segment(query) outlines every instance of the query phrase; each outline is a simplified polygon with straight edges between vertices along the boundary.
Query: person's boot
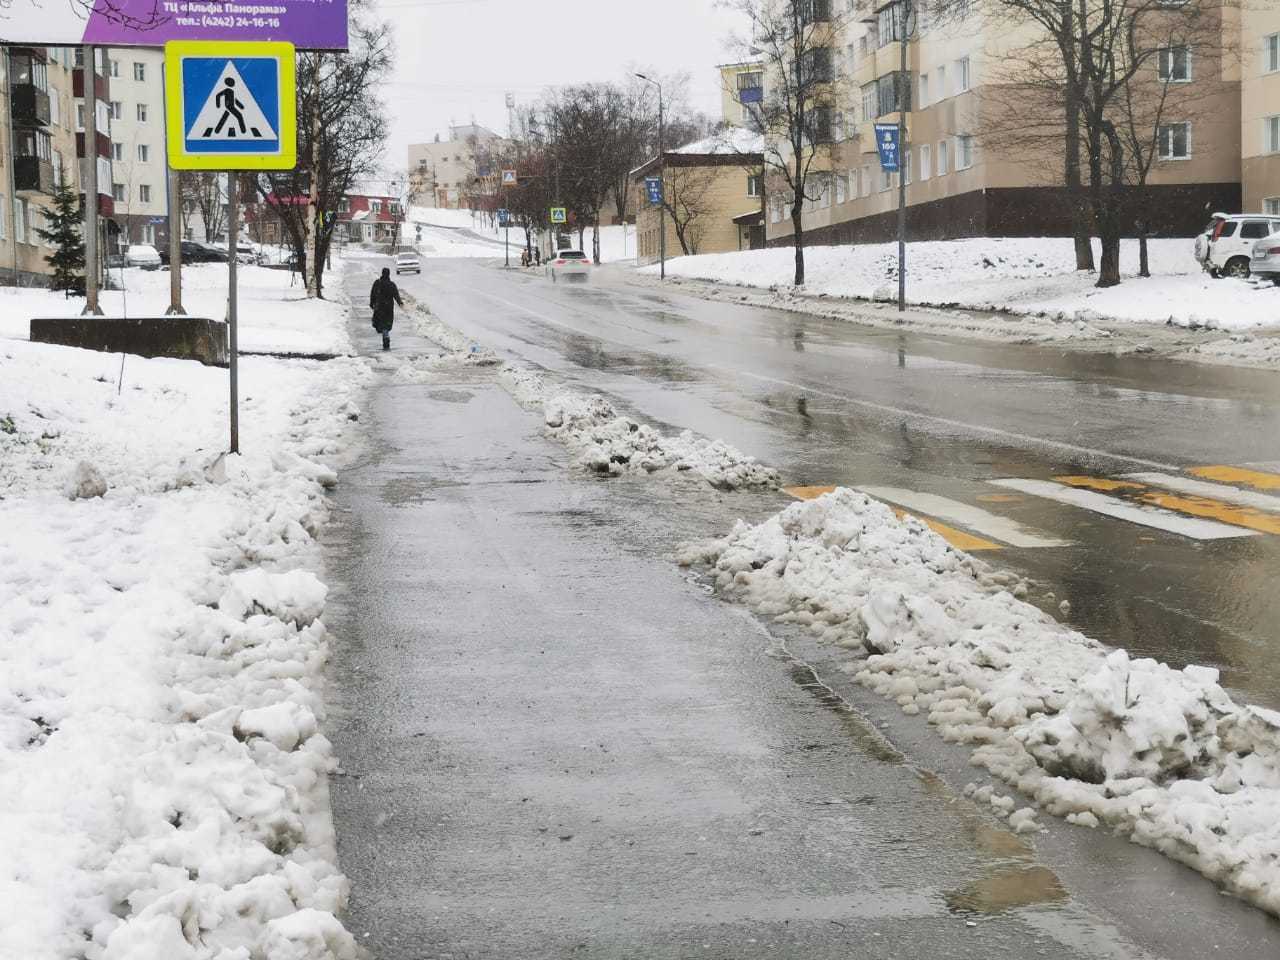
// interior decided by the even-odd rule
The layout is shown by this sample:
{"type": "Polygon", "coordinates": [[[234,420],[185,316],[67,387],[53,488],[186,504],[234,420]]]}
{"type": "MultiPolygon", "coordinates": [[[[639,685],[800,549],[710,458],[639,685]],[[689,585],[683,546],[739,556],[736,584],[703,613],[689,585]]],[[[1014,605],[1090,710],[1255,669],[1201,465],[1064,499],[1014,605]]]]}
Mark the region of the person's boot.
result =
{"type": "Polygon", "coordinates": [[[382,346],[384,351],[389,350],[390,348],[390,340],[389,333],[383,333],[382,338],[382,346]]]}

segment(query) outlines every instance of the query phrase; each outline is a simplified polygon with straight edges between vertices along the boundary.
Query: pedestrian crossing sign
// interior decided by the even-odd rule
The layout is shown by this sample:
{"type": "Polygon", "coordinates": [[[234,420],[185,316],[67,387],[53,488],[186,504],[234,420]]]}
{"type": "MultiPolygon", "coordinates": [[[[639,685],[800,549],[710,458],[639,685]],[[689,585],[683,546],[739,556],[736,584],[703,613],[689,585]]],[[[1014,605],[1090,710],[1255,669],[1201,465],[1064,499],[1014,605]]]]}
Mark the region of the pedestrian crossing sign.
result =
{"type": "Polygon", "coordinates": [[[180,170],[289,170],[296,166],[296,107],[294,46],[288,42],[173,41],[165,45],[165,87],[169,167],[180,170]]]}

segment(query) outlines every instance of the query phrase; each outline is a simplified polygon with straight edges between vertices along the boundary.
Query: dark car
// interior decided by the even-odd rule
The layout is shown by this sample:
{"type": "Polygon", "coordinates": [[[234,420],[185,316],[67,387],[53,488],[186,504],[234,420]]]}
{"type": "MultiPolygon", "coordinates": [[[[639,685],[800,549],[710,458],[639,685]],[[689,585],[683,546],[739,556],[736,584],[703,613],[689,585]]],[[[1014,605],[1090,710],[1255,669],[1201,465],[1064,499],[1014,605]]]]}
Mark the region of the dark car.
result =
{"type": "MultiPolygon", "coordinates": [[[[212,246],[195,241],[185,241],[180,241],[182,260],[184,264],[227,262],[228,258],[227,252],[212,246]]],[[[160,250],[161,263],[167,265],[169,262],[169,247],[166,243],[160,250]]]]}

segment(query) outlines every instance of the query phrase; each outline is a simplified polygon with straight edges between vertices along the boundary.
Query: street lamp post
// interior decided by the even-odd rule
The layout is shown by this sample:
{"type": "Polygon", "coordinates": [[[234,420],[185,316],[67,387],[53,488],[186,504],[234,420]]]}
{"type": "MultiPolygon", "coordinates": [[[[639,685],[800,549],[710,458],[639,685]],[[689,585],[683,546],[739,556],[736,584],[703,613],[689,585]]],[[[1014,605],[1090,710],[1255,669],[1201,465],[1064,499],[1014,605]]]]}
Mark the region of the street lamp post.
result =
{"type": "Polygon", "coordinates": [[[900,70],[898,76],[898,102],[899,186],[897,231],[898,251],[898,311],[903,312],[905,307],[906,263],[905,240],[906,208],[906,175],[910,159],[908,151],[903,152],[906,145],[906,107],[913,92],[907,80],[908,58],[908,39],[910,35],[912,14],[912,0],[901,0],[900,70]]]}
{"type": "Polygon", "coordinates": [[[660,193],[660,233],[659,238],[660,260],[660,279],[665,281],[665,157],[663,100],[661,83],[644,75],[636,72],[635,76],[657,87],[658,93],[658,142],[660,193]]]}

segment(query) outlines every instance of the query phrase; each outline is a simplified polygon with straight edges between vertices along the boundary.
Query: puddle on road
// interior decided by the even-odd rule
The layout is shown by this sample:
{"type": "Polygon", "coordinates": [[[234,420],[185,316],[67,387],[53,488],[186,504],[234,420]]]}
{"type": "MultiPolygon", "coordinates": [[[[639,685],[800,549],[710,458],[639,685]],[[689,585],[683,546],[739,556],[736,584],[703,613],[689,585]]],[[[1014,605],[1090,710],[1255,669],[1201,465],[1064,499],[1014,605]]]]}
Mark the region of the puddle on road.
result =
{"type": "Polygon", "coordinates": [[[404,506],[420,504],[432,500],[430,493],[441,488],[460,486],[457,482],[436,480],[418,475],[411,474],[389,479],[382,486],[381,497],[384,502],[394,506],[404,506]]]}
{"type": "Polygon", "coordinates": [[[440,389],[428,391],[428,397],[433,400],[450,403],[465,403],[470,401],[474,397],[473,393],[463,390],[440,389]]]}
{"type": "Polygon", "coordinates": [[[992,873],[965,886],[945,893],[945,900],[950,911],[989,914],[1001,913],[1007,910],[1044,904],[1065,902],[1069,896],[1054,873],[1043,866],[1013,867],[992,873]]]}

